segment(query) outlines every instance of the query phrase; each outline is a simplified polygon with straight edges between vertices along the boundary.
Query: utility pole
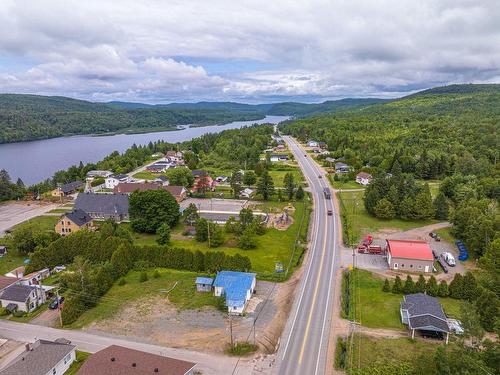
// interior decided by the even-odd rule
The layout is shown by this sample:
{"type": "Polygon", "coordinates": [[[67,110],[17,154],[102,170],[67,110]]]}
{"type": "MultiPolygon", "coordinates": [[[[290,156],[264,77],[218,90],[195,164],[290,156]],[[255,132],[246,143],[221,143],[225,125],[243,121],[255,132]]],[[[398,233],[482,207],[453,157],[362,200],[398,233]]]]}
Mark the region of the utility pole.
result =
{"type": "Polygon", "coordinates": [[[208,242],[208,246],[210,249],[210,222],[211,221],[207,220],[207,228],[208,242]]]}
{"type": "Polygon", "coordinates": [[[61,312],[61,306],[60,302],[59,289],[56,289],[56,293],[57,303],[58,304],[57,306],[59,318],[61,329],[63,326],[63,324],[61,312]]]}

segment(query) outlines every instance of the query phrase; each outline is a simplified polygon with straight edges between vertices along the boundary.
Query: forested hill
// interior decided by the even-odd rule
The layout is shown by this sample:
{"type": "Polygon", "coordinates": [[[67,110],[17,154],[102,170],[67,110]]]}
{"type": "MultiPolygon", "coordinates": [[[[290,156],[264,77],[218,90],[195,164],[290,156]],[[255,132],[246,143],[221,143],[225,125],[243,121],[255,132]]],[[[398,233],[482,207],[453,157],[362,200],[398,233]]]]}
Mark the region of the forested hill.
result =
{"type": "Polygon", "coordinates": [[[325,112],[333,112],[353,109],[365,107],[385,102],[389,100],[374,98],[347,98],[333,101],[326,101],[322,103],[308,104],[306,103],[290,102],[279,103],[275,104],[269,109],[268,114],[275,115],[290,115],[298,117],[302,117],[325,112]]]}

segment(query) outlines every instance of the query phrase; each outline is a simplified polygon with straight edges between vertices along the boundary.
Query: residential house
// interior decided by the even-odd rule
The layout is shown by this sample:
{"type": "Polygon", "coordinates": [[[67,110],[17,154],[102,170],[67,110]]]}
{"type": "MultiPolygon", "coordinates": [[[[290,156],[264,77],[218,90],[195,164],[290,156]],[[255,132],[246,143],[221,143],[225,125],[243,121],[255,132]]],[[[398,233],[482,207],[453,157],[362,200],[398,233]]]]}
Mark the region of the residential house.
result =
{"type": "Polygon", "coordinates": [[[14,284],[20,283],[18,278],[5,276],[0,275],[0,293],[6,288],[14,284]]]}
{"type": "Polygon", "coordinates": [[[326,142],[322,141],[321,141],[319,142],[318,143],[318,147],[320,147],[322,149],[326,148],[327,146],[326,142]]]}
{"type": "Polygon", "coordinates": [[[250,197],[254,194],[254,190],[249,188],[244,188],[240,193],[240,197],[247,198],[252,198],[250,197]]]}
{"type": "Polygon", "coordinates": [[[55,232],[63,236],[76,232],[82,229],[94,230],[94,223],[92,218],[84,211],[80,209],[76,209],[71,212],[63,214],[60,219],[55,226],[55,232]]]}
{"type": "Polygon", "coordinates": [[[223,183],[227,181],[228,181],[228,177],[223,175],[219,176],[214,180],[218,183],[223,183]]]}
{"type": "Polygon", "coordinates": [[[286,154],[271,154],[269,160],[272,162],[278,162],[287,161],[289,160],[289,156],[286,154]]]}
{"type": "Polygon", "coordinates": [[[313,140],[309,140],[307,143],[307,146],[310,147],[318,147],[319,145],[317,141],[313,140]]]}
{"type": "Polygon", "coordinates": [[[66,196],[74,193],[85,185],[82,181],[74,181],[67,184],[62,185],[53,190],[51,193],[52,196],[57,197],[66,196]]]}
{"type": "Polygon", "coordinates": [[[25,271],[25,266],[20,266],[6,273],[5,276],[10,277],[17,278],[21,279],[24,275],[25,271]]]}
{"type": "Polygon", "coordinates": [[[191,191],[199,193],[213,189],[214,183],[210,175],[206,171],[202,170],[193,170],[192,173],[194,180],[193,186],[191,191]]]}
{"type": "Polygon", "coordinates": [[[0,300],[1,306],[12,312],[17,310],[18,311],[29,312],[33,311],[46,301],[46,295],[44,289],[40,286],[14,284],[5,288],[0,294],[0,300]]]}
{"type": "Polygon", "coordinates": [[[280,153],[278,152],[282,152],[286,150],[286,146],[282,144],[280,144],[273,148],[274,151],[280,153]]]}
{"type": "Polygon", "coordinates": [[[166,152],[165,156],[171,160],[175,163],[179,163],[178,162],[183,160],[183,156],[182,152],[171,150],[170,150],[166,152]]]}
{"type": "Polygon", "coordinates": [[[145,182],[141,183],[121,183],[116,186],[113,190],[113,194],[125,194],[129,195],[135,191],[161,190],[162,189],[166,190],[166,187],[161,184],[153,182],[145,182]]]}
{"type": "Polygon", "coordinates": [[[215,297],[224,295],[226,300],[226,305],[230,314],[243,314],[245,308],[253,293],[254,293],[256,282],[256,273],[251,273],[232,271],[219,271],[213,284],[215,297]]]}
{"type": "Polygon", "coordinates": [[[130,179],[128,175],[122,174],[113,174],[115,175],[108,176],[105,180],[105,187],[108,189],[112,189],[120,183],[130,182],[129,181],[130,179]]]}
{"type": "Polygon", "coordinates": [[[146,168],[146,170],[152,173],[157,174],[165,172],[169,167],[169,165],[161,164],[153,163],[155,164],[148,165],[146,168]]]}
{"type": "Polygon", "coordinates": [[[20,282],[21,285],[25,285],[32,286],[41,285],[42,280],[46,279],[50,276],[50,272],[49,268],[44,268],[44,269],[37,271],[35,271],[21,277],[20,282]]]}
{"type": "Polygon", "coordinates": [[[195,281],[197,291],[200,292],[210,292],[212,288],[213,280],[214,282],[213,278],[205,277],[197,277],[195,281]]]}
{"type": "Polygon", "coordinates": [[[88,172],[87,171],[86,177],[89,178],[106,178],[114,174],[113,173],[113,172],[106,170],[92,170],[88,172]]]}
{"type": "Polygon", "coordinates": [[[34,344],[26,344],[25,351],[19,355],[6,367],[0,373],[2,375],[62,375],[67,371],[76,358],[76,346],[71,344],[70,340],[62,339],[57,339],[54,341],[43,340],[39,339],[34,344]]]}
{"type": "Polygon", "coordinates": [[[372,175],[366,172],[359,172],[356,176],[356,181],[357,183],[365,186],[369,184],[372,180],[373,179],[372,175]]]}
{"type": "Polygon", "coordinates": [[[0,245],[0,258],[7,254],[7,246],[3,245],[0,245]]]}
{"type": "Polygon", "coordinates": [[[167,186],[169,185],[169,181],[168,177],[164,175],[161,175],[157,177],[152,181],[161,184],[163,186],[167,186]]]}
{"type": "Polygon", "coordinates": [[[75,200],[75,209],[79,209],[85,211],[91,218],[101,220],[112,219],[118,222],[129,220],[129,199],[128,195],[122,194],[104,194],[84,193],[80,193],[75,200]]]}
{"type": "Polygon", "coordinates": [[[448,343],[450,330],[448,320],[438,299],[422,293],[417,293],[404,296],[400,306],[400,313],[402,323],[407,325],[411,331],[412,340],[415,336],[415,331],[427,331],[438,332],[446,335],[446,343],[448,343]]]}
{"type": "Polygon", "coordinates": [[[433,272],[434,259],[431,248],[427,242],[415,240],[397,240],[391,239],[386,241],[386,249],[388,265],[390,269],[414,272],[433,272]]]}
{"type": "Polygon", "coordinates": [[[77,375],[136,375],[154,374],[177,375],[193,375],[196,364],[194,363],[154,354],[123,347],[116,345],[112,345],[93,354],[84,362],[77,375]]]}
{"type": "Polygon", "coordinates": [[[179,203],[184,200],[187,196],[187,190],[184,186],[180,186],[170,185],[169,186],[165,186],[165,190],[171,193],[175,198],[178,203],[179,203]]]}
{"type": "Polygon", "coordinates": [[[336,164],[335,162],[335,169],[336,173],[349,173],[350,171],[350,167],[346,164],[341,162],[337,162],[336,164]]]}

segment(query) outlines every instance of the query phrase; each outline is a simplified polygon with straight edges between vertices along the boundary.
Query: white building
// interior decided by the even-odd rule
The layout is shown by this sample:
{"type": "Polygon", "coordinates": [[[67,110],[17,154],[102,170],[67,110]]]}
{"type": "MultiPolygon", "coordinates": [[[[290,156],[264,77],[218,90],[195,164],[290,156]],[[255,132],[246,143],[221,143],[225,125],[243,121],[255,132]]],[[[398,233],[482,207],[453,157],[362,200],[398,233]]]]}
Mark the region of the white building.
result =
{"type": "Polygon", "coordinates": [[[243,314],[245,308],[253,293],[254,293],[256,282],[256,273],[251,273],[232,271],[219,271],[213,284],[214,288],[214,296],[225,296],[226,304],[229,314],[235,314],[239,315],[243,314]]]}
{"type": "Polygon", "coordinates": [[[373,178],[371,174],[364,172],[359,172],[356,177],[356,181],[357,183],[365,186],[369,184],[370,184],[373,178]]]}
{"type": "Polygon", "coordinates": [[[10,311],[16,311],[30,312],[35,310],[46,301],[46,297],[45,290],[40,286],[34,286],[14,284],[3,290],[0,294],[0,305],[10,311]]]}
{"type": "Polygon", "coordinates": [[[307,146],[310,147],[319,147],[319,143],[318,142],[313,140],[309,140],[307,143],[307,146]]]}
{"type": "Polygon", "coordinates": [[[120,183],[125,183],[130,181],[130,177],[124,174],[115,174],[110,176],[105,179],[105,185],[107,189],[112,189],[120,183]]]}
{"type": "Polygon", "coordinates": [[[25,351],[19,355],[6,367],[1,372],[2,375],[62,375],[68,370],[76,358],[76,346],[71,344],[68,340],[60,338],[53,341],[39,339],[34,344],[26,344],[25,351]]]}

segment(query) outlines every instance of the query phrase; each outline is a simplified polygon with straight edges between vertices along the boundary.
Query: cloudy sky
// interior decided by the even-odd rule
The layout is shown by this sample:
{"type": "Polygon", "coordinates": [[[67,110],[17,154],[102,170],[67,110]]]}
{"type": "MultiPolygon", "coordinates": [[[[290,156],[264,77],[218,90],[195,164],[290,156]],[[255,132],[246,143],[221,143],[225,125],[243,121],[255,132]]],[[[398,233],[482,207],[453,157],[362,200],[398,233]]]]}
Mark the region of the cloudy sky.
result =
{"type": "Polygon", "coordinates": [[[0,92],[30,93],[68,96],[95,101],[117,100],[162,103],[175,101],[230,100],[245,102],[265,102],[289,100],[312,101],[346,97],[395,97],[421,89],[449,83],[476,82],[500,82],[500,7],[497,0],[262,0],[157,0],[76,0],[0,0],[0,92]]]}

